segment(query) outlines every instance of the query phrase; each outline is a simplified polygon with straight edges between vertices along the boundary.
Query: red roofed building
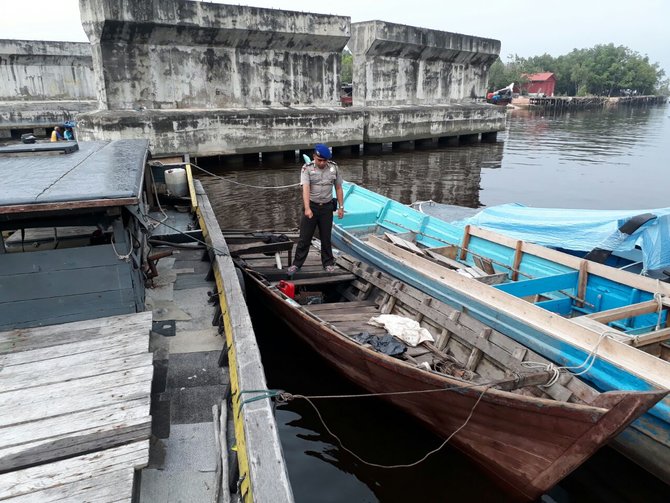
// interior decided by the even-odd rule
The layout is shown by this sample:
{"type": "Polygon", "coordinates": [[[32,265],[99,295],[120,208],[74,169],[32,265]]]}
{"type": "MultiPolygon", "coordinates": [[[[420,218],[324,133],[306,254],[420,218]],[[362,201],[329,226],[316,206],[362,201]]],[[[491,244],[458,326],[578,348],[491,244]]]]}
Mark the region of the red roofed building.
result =
{"type": "Polygon", "coordinates": [[[528,79],[528,82],[520,85],[521,92],[529,95],[546,96],[553,96],[556,82],[556,78],[552,72],[542,72],[544,73],[528,74],[523,75],[528,79]]]}

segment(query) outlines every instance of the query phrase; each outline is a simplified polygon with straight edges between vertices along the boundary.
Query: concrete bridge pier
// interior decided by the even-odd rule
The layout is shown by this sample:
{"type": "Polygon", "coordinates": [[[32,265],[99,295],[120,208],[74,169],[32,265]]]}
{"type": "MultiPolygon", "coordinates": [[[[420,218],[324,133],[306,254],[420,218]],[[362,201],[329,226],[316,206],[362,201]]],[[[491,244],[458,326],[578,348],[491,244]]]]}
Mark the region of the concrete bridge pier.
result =
{"type": "Polygon", "coordinates": [[[123,0],[79,0],[82,23],[90,41],[100,110],[79,116],[79,138],[85,140],[148,137],[152,152],[167,155],[185,152],[197,157],[311,149],[315,142],[323,142],[334,148],[363,144],[365,153],[381,152],[381,144],[398,143],[395,148],[406,149],[410,142],[445,136],[476,135],[505,129],[505,110],[471,100],[484,94],[489,69],[500,53],[500,41],[376,21],[351,24],[348,17],[315,14],[181,0],[146,0],[140,3],[123,0]],[[341,107],[339,74],[341,51],[347,43],[354,53],[354,107],[341,107]]]}
{"type": "Polygon", "coordinates": [[[416,149],[429,149],[434,148],[437,144],[437,139],[435,138],[424,138],[422,139],[416,139],[414,143],[416,149]]]}
{"type": "Polygon", "coordinates": [[[97,104],[90,45],[85,43],[20,40],[0,40],[0,134],[5,137],[18,137],[20,133],[32,131],[37,137],[44,137],[54,126],[75,118],[80,113],[96,110],[97,104]]]}
{"type": "Polygon", "coordinates": [[[459,146],[459,137],[457,136],[445,136],[438,138],[438,145],[440,146],[455,147],[459,146]]]}
{"type": "Polygon", "coordinates": [[[383,143],[379,142],[374,143],[372,142],[365,142],[363,145],[363,150],[365,154],[378,154],[382,153],[383,149],[383,143]]]}
{"type": "Polygon", "coordinates": [[[479,142],[479,134],[466,134],[462,135],[459,135],[459,143],[462,145],[466,145],[473,144],[479,142]]]}
{"type": "Polygon", "coordinates": [[[410,151],[414,150],[414,142],[409,140],[407,141],[400,141],[392,142],[392,150],[395,151],[410,151]]]}
{"type": "Polygon", "coordinates": [[[343,156],[347,156],[358,155],[360,152],[360,144],[353,144],[355,145],[350,145],[336,146],[332,147],[332,150],[334,157],[343,156]]]}

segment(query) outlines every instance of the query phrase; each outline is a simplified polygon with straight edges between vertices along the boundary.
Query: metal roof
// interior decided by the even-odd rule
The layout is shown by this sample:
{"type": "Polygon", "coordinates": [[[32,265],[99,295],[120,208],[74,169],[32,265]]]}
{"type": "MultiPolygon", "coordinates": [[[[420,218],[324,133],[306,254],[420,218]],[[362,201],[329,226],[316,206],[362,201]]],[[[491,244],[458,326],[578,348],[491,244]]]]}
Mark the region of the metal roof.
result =
{"type": "Polygon", "coordinates": [[[97,201],[96,206],[113,206],[115,201],[133,199],[139,198],[148,148],[148,140],[119,140],[109,141],[80,142],[78,151],[68,154],[59,153],[12,155],[0,156],[0,213],[11,213],[18,209],[23,211],[40,209],[35,205],[43,206],[45,210],[50,207],[69,208],[90,206],[90,201],[97,201]]]}
{"type": "Polygon", "coordinates": [[[542,73],[528,74],[525,75],[531,83],[532,82],[543,82],[548,80],[553,77],[555,77],[553,72],[543,72],[542,73]]]}

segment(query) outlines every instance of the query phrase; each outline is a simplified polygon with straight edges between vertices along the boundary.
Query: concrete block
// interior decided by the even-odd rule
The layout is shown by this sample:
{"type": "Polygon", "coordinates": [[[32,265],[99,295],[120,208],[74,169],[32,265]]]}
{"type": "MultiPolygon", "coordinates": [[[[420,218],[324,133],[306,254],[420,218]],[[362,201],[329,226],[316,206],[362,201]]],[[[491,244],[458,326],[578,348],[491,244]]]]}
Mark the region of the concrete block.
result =
{"type": "Polygon", "coordinates": [[[149,0],[142,2],[129,2],[122,0],[91,0],[80,4],[82,23],[92,45],[102,107],[110,110],[173,109],[204,109],[246,107],[339,105],[339,70],[340,55],[350,36],[350,18],[345,17],[181,0],[149,0]]]}
{"type": "Polygon", "coordinates": [[[351,24],[351,39],[348,45],[353,54],[353,102],[361,106],[412,105],[425,104],[443,104],[464,99],[485,96],[489,68],[499,55],[501,46],[500,41],[491,39],[395,24],[381,21],[371,21],[351,24]]]}
{"type": "Polygon", "coordinates": [[[22,40],[0,40],[0,101],[89,100],[96,100],[91,49],[90,44],[86,43],[22,40]]]}
{"type": "Polygon", "coordinates": [[[187,152],[196,157],[219,155],[253,155],[258,163],[258,152],[298,150],[305,149],[311,157],[314,144],[322,140],[332,146],[363,143],[365,113],[356,107],[312,108],[278,107],[269,109],[207,110],[147,110],[140,113],[129,111],[98,111],[80,115],[78,119],[79,139],[83,141],[97,139],[109,140],[140,137],[149,139],[151,152],[155,155],[164,154],[170,155],[187,152]]]}

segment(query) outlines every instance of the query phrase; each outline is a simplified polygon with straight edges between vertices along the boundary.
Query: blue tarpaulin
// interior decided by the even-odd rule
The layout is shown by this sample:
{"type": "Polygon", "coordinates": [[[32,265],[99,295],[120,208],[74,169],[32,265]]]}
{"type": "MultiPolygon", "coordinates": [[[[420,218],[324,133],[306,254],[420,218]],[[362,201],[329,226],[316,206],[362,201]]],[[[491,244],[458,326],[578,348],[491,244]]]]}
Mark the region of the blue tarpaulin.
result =
{"type": "Polygon", "coordinates": [[[596,248],[615,251],[633,250],[637,244],[641,249],[644,270],[654,270],[670,266],[670,208],[643,210],[600,210],[541,208],[528,207],[513,203],[486,208],[473,216],[451,223],[461,227],[469,224],[488,229],[519,239],[554,248],[586,252],[596,248]],[[630,235],[623,234],[618,229],[631,218],[645,213],[651,213],[658,216],[643,225],[630,235]]]}

